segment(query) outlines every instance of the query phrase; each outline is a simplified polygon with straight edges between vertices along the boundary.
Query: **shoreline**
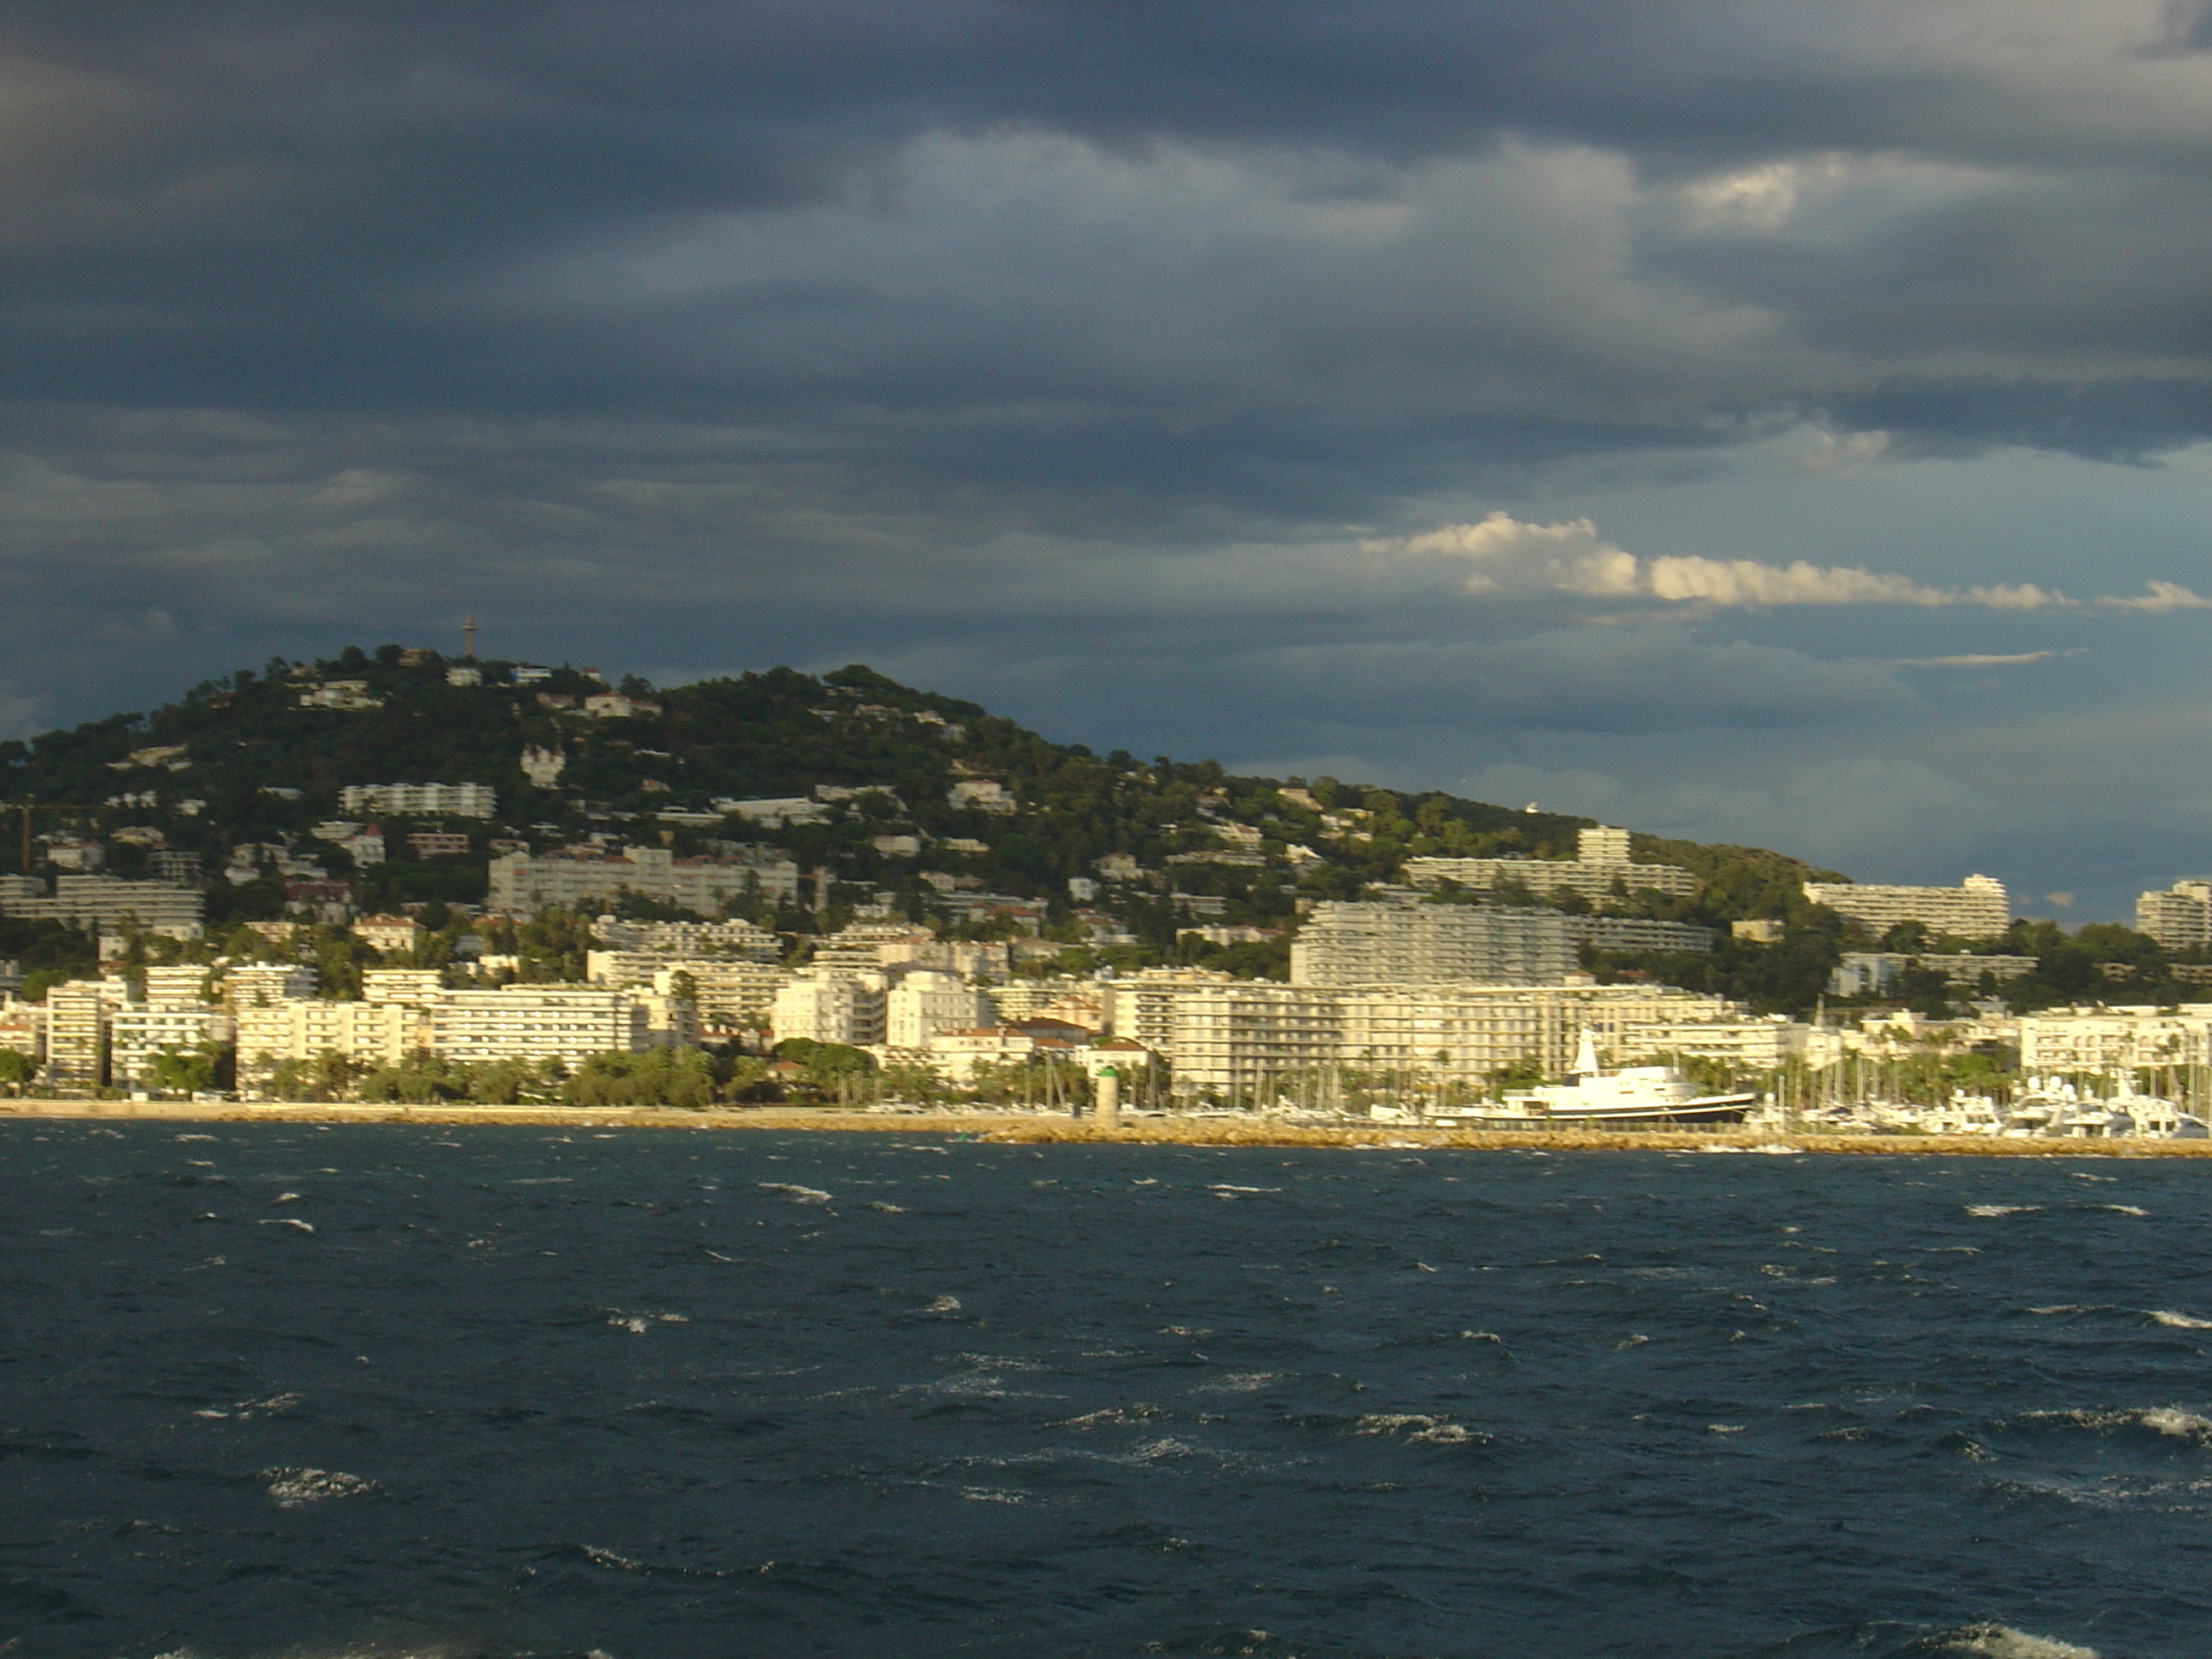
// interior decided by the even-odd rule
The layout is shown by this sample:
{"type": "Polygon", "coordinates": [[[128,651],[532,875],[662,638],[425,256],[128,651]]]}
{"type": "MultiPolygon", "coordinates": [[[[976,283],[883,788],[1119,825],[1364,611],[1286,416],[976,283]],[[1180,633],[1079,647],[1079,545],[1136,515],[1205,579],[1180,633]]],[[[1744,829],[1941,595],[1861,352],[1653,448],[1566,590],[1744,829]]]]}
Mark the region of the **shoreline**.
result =
{"type": "Polygon", "coordinates": [[[1486,1130],[1426,1128],[1397,1125],[1313,1125],[1264,1118],[1145,1117],[1105,1125],[1092,1120],[985,1112],[876,1114],[832,1109],[754,1108],[697,1111],[659,1108],[569,1109],[540,1106],[429,1106],[301,1103],[263,1103],[23,1099],[0,1101],[0,1121],[139,1121],[185,1123],[412,1124],[439,1127],[618,1127],[790,1133],[842,1132],[952,1136],[1003,1145],[1164,1145],[1261,1147],[1331,1146],[1350,1149],[1585,1152],[1653,1151],[1759,1154],[2158,1158],[2212,1158],[2212,1141],[2052,1139],[1923,1135],[1843,1135],[1761,1129],[1486,1130]]]}

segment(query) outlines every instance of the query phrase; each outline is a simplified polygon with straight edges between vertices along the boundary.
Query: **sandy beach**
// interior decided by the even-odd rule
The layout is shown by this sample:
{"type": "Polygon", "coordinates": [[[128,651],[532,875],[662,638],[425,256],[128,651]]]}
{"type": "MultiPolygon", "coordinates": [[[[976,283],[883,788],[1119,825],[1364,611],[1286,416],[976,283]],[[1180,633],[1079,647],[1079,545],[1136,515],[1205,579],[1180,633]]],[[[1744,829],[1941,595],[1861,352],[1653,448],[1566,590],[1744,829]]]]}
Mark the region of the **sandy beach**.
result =
{"type": "Polygon", "coordinates": [[[2212,1141],[2107,1140],[1820,1133],[1744,1129],[1477,1131],[1389,1125],[1321,1125],[1263,1117],[1142,1116],[1114,1122],[991,1112],[884,1113],[804,1108],[568,1109],[545,1106],[405,1105],[303,1103],[210,1103],[22,1099],[0,1102],[0,1118],[196,1122],[412,1123],[445,1127],[487,1126],[663,1128],[706,1132],[837,1132],[935,1135],[1024,1145],[1105,1143],[1232,1146],[1334,1146],[1352,1149],[1541,1151],[1658,1151],[1749,1154],[1925,1155],[1996,1157],[2212,1158],[2212,1141]]]}

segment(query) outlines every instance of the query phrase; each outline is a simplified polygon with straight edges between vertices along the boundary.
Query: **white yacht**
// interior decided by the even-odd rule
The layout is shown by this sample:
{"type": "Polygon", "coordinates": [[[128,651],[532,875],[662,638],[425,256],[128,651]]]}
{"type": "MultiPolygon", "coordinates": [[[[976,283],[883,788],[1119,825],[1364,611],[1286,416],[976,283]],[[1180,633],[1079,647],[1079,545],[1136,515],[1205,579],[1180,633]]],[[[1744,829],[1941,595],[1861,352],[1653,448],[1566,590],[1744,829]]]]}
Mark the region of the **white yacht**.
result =
{"type": "Polygon", "coordinates": [[[2124,1073],[2117,1081],[2110,1098],[2100,1098],[2060,1077],[2030,1077],[2011,1106],[2007,1126],[1998,1133],[2015,1136],[2092,1139],[2136,1137],[2159,1139],[2205,1139],[2211,1133],[2203,1120],[2186,1113],[2172,1099],[2136,1093],[2131,1078],[2124,1073]]]}
{"type": "Polygon", "coordinates": [[[1699,1095],[1694,1084],[1673,1066],[1639,1066],[1606,1071],[1598,1065],[1594,1033],[1586,1029],[1582,1032],[1576,1062],[1565,1083],[1506,1094],[1503,1106],[1474,1113],[1486,1121],[1526,1127],[1540,1123],[1606,1124],[1685,1124],[1741,1122],[1759,1098],[1756,1092],[1699,1095]]]}

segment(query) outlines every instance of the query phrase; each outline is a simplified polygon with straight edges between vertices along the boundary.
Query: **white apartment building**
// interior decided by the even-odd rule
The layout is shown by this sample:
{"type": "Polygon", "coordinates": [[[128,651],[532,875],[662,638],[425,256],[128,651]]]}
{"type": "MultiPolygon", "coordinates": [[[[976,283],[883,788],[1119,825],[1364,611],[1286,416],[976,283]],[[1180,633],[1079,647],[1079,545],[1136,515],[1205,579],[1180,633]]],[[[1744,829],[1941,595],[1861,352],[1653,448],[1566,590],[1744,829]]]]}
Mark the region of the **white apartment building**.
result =
{"type": "Polygon", "coordinates": [[[815,945],[810,965],[817,970],[835,969],[863,971],[899,964],[943,965],[934,961],[936,941],[933,933],[909,922],[886,920],[879,921],[854,921],[836,933],[820,939],[815,945]]]}
{"type": "Polygon", "coordinates": [[[307,997],[262,999],[240,1006],[234,1018],[240,1086],[262,1093],[279,1064],[336,1054],[363,1066],[396,1066],[422,1051],[459,1062],[560,1060],[570,1066],[595,1053],[640,1051],[653,1046],[696,1041],[698,1028],[690,1003],[655,993],[571,985],[512,986],[500,989],[445,990],[430,970],[380,970],[364,975],[364,1000],[339,1002],[307,997]]]}
{"type": "Polygon", "coordinates": [[[49,988],[45,1004],[45,1086],[52,1092],[68,1094],[88,1092],[105,1085],[108,1078],[108,1021],[112,1010],[124,1003],[126,989],[119,980],[71,981],[49,988]]]}
{"type": "Polygon", "coordinates": [[[2212,946],[2212,880],[2191,879],[2176,882],[2168,890],[2142,892],[2136,904],[2136,927],[2168,951],[2183,951],[2212,946]]]}
{"type": "Polygon", "coordinates": [[[1934,933],[1984,939],[2002,933],[2011,922],[2008,896],[2002,883],[1986,875],[1968,875],[1959,887],[1888,885],[1808,882],[1802,884],[1806,897],[1863,925],[1877,937],[1899,923],[1915,921],[1934,933]]]}
{"type": "Polygon", "coordinates": [[[1805,1054],[1813,1028],[1778,1015],[1762,1018],[1723,1019],[1655,1024],[1638,1028],[1633,1036],[1640,1048],[1637,1054],[1623,1054],[1623,1060],[1667,1054],[1724,1061],[1741,1073],[1765,1073],[1778,1069],[1788,1059],[1805,1054]]]}
{"type": "Polygon", "coordinates": [[[1298,1079],[1343,1069],[1421,1073],[1438,1082],[1480,1083],[1489,1073],[1517,1061],[1533,1060],[1553,1076],[1566,1071],[1583,1028],[1595,1032],[1602,1056],[1615,1060],[1647,1052],[1646,1032],[1712,1021],[1741,1021],[1743,1010],[1718,998],[1665,987],[1586,984],[1517,987],[1460,984],[1329,988],[1232,981],[1176,988],[1170,1039],[1160,1047],[1170,1057],[1176,1091],[1266,1100],[1298,1079]]]}
{"type": "Polygon", "coordinates": [[[287,1061],[309,1061],[331,1053],[365,1067],[398,1066],[430,1042],[426,1014],[422,1009],[403,1004],[325,1000],[309,998],[261,1001],[240,1008],[234,1018],[239,1086],[246,1093],[265,1093],[276,1068],[287,1061]]]}
{"type": "Polygon", "coordinates": [[[412,951],[426,931],[410,916],[386,915],[356,919],[350,925],[355,936],[383,954],[412,951]]]}
{"type": "Polygon", "coordinates": [[[709,1027],[757,1030],[769,1026],[776,993],[793,977],[791,972],[772,964],[724,957],[692,957],[651,951],[617,951],[586,953],[586,978],[591,983],[617,987],[650,987],[658,996],[675,995],[680,977],[688,978],[702,1023],[709,1027]]]}
{"type": "Polygon", "coordinates": [[[442,972],[436,969],[376,969],[362,972],[362,1000],[372,1003],[395,1003],[427,1007],[441,993],[443,982],[442,972]]]}
{"type": "Polygon", "coordinates": [[[2021,1069],[2024,1073],[2079,1072],[2102,1073],[2130,1068],[2212,1064],[2212,1005],[2186,1003],[2169,1011],[2145,1006],[2050,1010],[2022,1016],[2020,1020],[2021,1069]]]}
{"type": "Polygon", "coordinates": [[[89,932],[117,933],[130,925],[173,938],[194,939],[204,930],[204,899],[200,892],[159,881],[132,881],[103,874],[58,874],[52,896],[46,896],[43,881],[34,877],[0,878],[0,915],[11,919],[58,921],[89,932]]]}
{"type": "Polygon", "coordinates": [[[150,1002],[181,1002],[205,1004],[210,1001],[210,969],[198,964],[167,965],[144,968],[144,1000],[150,1002]]]}
{"type": "Polygon", "coordinates": [[[318,983],[317,970],[310,965],[297,963],[234,963],[222,969],[219,989],[224,1006],[234,1013],[249,1006],[314,996],[318,983]]]}
{"type": "Polygon", "coordinates": [[[345,786],[340,792],[340,806],[344,812],[372,815],[386,814],[410,817],[457,817],[490,819],[496,813],[496,793],[491,787],[476,783],[389,783],[345,786]]]}
{"type": "Polygon", "coordinates": [[[932,1037],[943,1032],[977,1028],[991,1018],[990,1004],[984,995],[957,975],[923,969],[905,975],[885,994],[884,1042],[892,1048],[922,1049],[932,1037]]]}
{"type": "Polygon", "coordinates": [[[776,994],[793,977],[790,971],[772,964],[719,957],[699,959],[664,959],[653,969],[649,981],[657,994],[675,995],[678,975],[689,976],[700,1023],[719,1030],[757,1032],[770,1028],[776,994]]]}
{"type": "Polygon", "coordinates": [[[603,915],[593,927],[594,938],[611,950],[660,954],[673,957],[731,957],[772,964],[781,960],[781,945],[778,936],[740,918],[714,922],[627,921],[603,915]]]}
{"type": "Polygon", "coordinates": [[[1576,944],[1607,951],[1710,953],[1714,949],[1717,930],[1689,924],[1633,917],[1586,915],[1565,917],[1568,937],[1576,944]]]}
{"type": "Polygon", "coordinates": [[[991,988],[986,994],[998,1024],[1013,1024],[1036,1018],[1060,1020],[1098,1033],[1109,1029],[1106,1010],[1107,987],[1097,981],[1060,975],[1048,979],[1016,981],[991,988]]]}
{"type": "Polygon", "coordinates": [[[430,1006],[430,1048],[452,1061],[471,1063],[511,1060],[540,1063],[553,1059],[571,1066],[594,1054],[643,1051],[653,1045],[650,1011],[640,997],[621,990],[570,985],[516,985],[496,989],[442,991],[430,1006]]]}
{"type": "Polygon", "coordinates": [[[829,809],[808,797],[767,798],[741,799],[718,798],[712,804],[717,811],[727,816],[738,817],[752,823],[771,826],[814,823],[826,821],[830,816],[829,809]]]}
{"type": "Polygon", "coordinates": [[[1146,969],[1129,977],[1100,983],[1099,989],[1103,1014],[1103,1029],[1108,1036],[1132,1040],[1157,1053],[1167,1054],[1173,1042],[1177,999],[1194,988],[1226,986],[1240,982],[1224,971],[1187,968],[1146,969]]]}
{"type": "Polygon", "coordinates": [[[1466,888],[1491,890],[1504,881],[1520,882],[1539,896],[1571,890],[1595,902],[1613,896],[1616,882],[1627,890],[1652,890],[1671,896],[1688,896],[1695,894],[1699,882],[1691,872],[1678,866],[1633,862],[1628,830],[1601,826],[1579,831],[1577,859],[1571,860],[1504,858],[1415,857],[1406,860],[1406,879],[1416,886],[1432,886],[1445,879],[1466,888]]]}
{"type": "Polygon", "coordinates": [[[775,1042],[797,1038],[859,1047],[879,1045],[885,1042],[886,988],[882,975],[836,973],[818,974],[810,970],[797,975],[776,992],[771,1011],[770,1029],[775,1042]]]}
{"type": "Polygon", "coordinates": [[[1453,980],[1510,985],[1556,982],[1577,967],[1565,916],[1559,912],[1455,904],[1324,902],[1316,904],[1291,944],[1290,975],[1294,984],[1332,986],[1434,983],[1453,980]]]}
{"type": "Polygon", "coordinates": [[[726,902],[752,895],[782,903],[797,901],[800,880],[795,862],[765,852],[745,858],[676,858],[665,848],[631,847],[618,854],[588,855],[571,853],[538,857],[519,851],[490,860],[489,907],[518,915],[551,907],[605,906],[624,892],[664,900],[705,916],[714,916],[726,902]]]}
{"type": "Polygon", "coordinates": [[[1031,1036],[1013,1028],[981,1026],[939,1032],[932,1036],[925,1045],[930,1061],[950,1083],[963,1087],[973,1084],[980,1066],[1011,1062],[1026,1063],[1037,1049],[1037,1040],[1031,1036]]]}

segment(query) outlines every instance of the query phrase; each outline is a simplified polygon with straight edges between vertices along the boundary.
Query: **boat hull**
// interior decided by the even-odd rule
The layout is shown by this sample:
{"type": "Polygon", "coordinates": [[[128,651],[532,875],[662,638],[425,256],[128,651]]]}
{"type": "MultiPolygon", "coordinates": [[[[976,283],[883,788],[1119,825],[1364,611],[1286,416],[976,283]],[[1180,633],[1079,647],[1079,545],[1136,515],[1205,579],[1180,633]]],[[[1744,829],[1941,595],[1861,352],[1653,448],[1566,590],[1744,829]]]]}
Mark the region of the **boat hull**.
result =
{"type": "Polygon", "coordinates": [[[1687,1101],[1576,1108],[1556,1107],[1536,1112],[1492,1115],[1467,1114],[1460,1115],[1460,1121],[1487,1127],[1601,1127],[1608,1126],[1642,1127],[1741,1123],[1759,1102],[1755,1094],[1702,1097],[1687,1101]]]}

